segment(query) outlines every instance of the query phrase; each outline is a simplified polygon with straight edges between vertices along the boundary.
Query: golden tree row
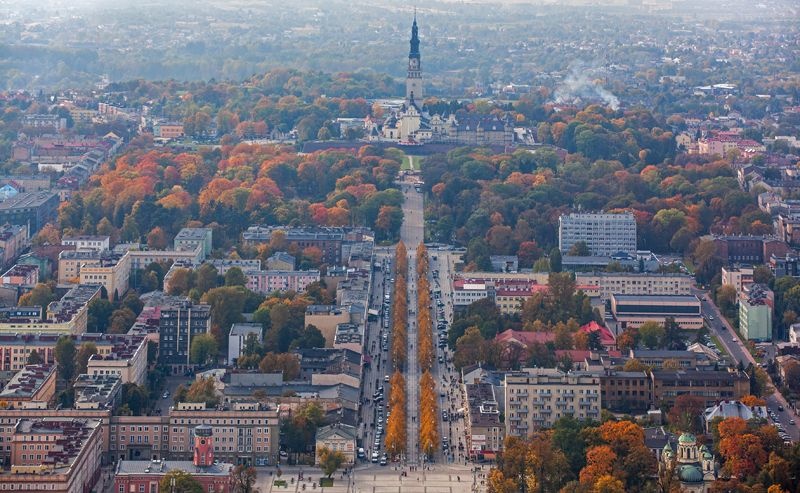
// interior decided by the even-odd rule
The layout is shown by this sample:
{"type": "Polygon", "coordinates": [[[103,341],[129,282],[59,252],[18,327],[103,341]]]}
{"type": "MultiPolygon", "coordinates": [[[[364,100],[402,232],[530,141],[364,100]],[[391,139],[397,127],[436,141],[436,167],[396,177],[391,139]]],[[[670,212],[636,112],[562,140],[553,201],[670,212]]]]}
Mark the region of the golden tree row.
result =
{"type": "Polygon", "coordinates": [[[432,456],[439,444],[438,414],[439,412],[435,382],[429,371],[426,370],[420,379],[420,425],[419,430],[420,448],[427,456],[432,456]]]}
{"type": "Polygon", "coordinates": [[[429,263],[427,251],[424,244],[420,243],[417,250],[416,257],[417,264],[416,265],[418,280],[418,304],[417,315],[418,337],[418,362],[422,371],[426,371],[431,369],[435,353],[434,346],[432,314],[431,313],[430,283],[428,279],[429,263]]]}
{"type": "Polygon", "coordinates": [[[408,341],[407,331],[408,315],[407,280],[408,266],[407,249],[401,240],[397,245],[395,255],[395,265],[396,269],[392,321],[392,340],[391,357],[395,368],[403,369],[407,361],[408,353],[407,345],[408,341]]]}
{"type": "Polygon", "coordinates": [[[385,443],[387,452],[394,458],[399,456],[405,453],[407,445],[407,430],[406,426],[407,408],[406,380],[397,369],[392,376],[390,383],[390,389],[388,405],[390,413],[387,420],[385,443]]]}

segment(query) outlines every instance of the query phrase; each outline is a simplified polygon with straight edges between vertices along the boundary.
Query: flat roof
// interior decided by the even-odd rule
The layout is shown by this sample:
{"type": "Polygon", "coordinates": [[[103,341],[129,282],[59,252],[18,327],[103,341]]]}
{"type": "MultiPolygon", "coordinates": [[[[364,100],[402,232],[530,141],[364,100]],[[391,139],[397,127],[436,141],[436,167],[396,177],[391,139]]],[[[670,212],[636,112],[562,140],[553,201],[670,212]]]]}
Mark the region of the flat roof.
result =
{"type": "Polygon", "coordinates": [[[695,302],[699,303],[700,301],[696,296],[692,295],[632,295],[612,294],[612,297],[618,301],[662,301],[685,302],[695,302]]]}

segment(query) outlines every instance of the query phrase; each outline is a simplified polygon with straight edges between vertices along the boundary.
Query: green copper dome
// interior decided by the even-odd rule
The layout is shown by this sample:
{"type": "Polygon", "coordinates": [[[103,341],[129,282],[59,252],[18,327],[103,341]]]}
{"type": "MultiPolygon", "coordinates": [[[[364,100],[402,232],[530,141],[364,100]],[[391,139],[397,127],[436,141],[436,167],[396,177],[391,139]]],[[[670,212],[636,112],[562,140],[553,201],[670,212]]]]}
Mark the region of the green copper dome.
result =
{"type": "Polygon", "coordinates": [[[691,483],[699,483],[703,481],[703,474],[697,466],[688,465],[680,466],[679,473],[679,478],[682,482],[691,483]]]}
{"type": "Polygon", "coordinates": [[[696,442],[696,440],[695,436],[689,433],[683,433],[679,438],[679,443],[683,444],[687,444],[696,442]]]}

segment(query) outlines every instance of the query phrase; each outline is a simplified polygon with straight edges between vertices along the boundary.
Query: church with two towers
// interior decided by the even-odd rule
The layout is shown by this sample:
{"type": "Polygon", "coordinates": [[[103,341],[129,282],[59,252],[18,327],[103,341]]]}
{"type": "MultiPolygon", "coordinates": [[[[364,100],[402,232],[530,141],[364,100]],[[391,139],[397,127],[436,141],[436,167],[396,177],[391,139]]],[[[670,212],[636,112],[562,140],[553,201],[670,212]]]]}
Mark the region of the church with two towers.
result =
{"type": "Polygon", "coordinates": [[[421,145],[425,143],[446,143],[464,145],[496,145],[509,146],[513,145],[514,128],[512,122],[507,118],[503,119],[493,115],[430,115],[424,107],[424,82],[421,61],[420,44],[416,14],[412,25],[407,69],[405,98],[401,107],[393,111],[382,121],[367,120],[367,131],[368,139],[373,141],[394,142],[405,145],[421,145]]]}

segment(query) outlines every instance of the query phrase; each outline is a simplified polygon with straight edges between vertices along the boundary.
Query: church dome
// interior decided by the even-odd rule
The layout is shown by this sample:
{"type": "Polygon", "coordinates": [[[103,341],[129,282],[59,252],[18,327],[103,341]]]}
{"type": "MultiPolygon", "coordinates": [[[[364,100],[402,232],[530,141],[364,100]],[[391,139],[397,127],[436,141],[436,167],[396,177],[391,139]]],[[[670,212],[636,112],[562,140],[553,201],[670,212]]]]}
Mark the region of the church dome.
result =
{"type": "Polygon", "coordinates": [[[679,473],[679,477],[680,481],[687,483],[698,483],[703,482],[703,474],[697,466],[689,465],[685,465],[680,467],[679,473]]]}
{"type": "Polygon", "coordinates": [[[679,443],[682,444],[689,444],[697,442],[695,436],[689,433],[683,433],[679,438],[679,443]]]}

